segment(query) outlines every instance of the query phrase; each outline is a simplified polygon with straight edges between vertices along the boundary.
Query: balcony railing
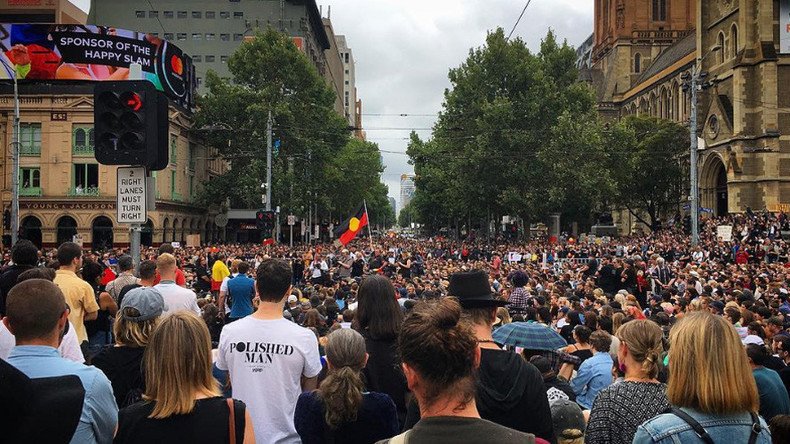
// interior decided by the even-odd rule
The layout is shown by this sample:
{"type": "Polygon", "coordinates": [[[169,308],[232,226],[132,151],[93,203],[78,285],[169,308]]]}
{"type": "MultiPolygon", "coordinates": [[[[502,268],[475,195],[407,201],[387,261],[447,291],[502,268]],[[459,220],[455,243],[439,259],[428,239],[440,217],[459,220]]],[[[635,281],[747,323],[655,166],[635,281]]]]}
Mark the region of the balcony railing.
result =
{"type": "Polygon", "coordinates": [[[38,197],[42,196],[42,188],[40,187],[25,187],[19,189],[19,195],[25,197],[38,197]]]}
{"type": "Polygon", "coordinates": [[[74,145],[72,150],[73,156],[81,156],[92,157],[95,155],[95,151],[94,146],[86,145],[74,145]]]}
{"type": "Polygon", "coordinates": [[[41,145],[20,144],[20,155],[25,156],[40,156],[41,152],[41,145]]]}
{"type": "Polygon", "coordinates": [[[69,197],[97,197],[101,194],[98,187],[89,187],[85,188],[79,187],[70,187],[68,194],[69,197]]]}

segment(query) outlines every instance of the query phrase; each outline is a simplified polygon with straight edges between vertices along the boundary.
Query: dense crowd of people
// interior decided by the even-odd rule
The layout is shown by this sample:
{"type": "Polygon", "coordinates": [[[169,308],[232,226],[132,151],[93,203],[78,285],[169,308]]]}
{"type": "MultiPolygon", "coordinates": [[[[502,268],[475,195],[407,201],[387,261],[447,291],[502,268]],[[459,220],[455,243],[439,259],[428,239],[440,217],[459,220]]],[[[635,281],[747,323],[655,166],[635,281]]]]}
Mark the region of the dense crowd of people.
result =
{"type": "Polygon", "coordinates": [[[347,246],[324,244],[293,247],[230,244],[177,248],[170,244],[142,249],[142,261],[135,266],[126,250],[87,252],[73,242],[45,251],[22,239],[3,256],[0,277],[0,419],[7,442],[135,442],[339,443],[548,442],[553,443],[790,442],[790,241],[790,221],[785,214],[748,213],[704,220],[700,245],[692,246],[679,226],[640,236],[613,238],[563,236],[518,242],[469,234],[466,239],[385,237],[358,239],[347,246]]]}

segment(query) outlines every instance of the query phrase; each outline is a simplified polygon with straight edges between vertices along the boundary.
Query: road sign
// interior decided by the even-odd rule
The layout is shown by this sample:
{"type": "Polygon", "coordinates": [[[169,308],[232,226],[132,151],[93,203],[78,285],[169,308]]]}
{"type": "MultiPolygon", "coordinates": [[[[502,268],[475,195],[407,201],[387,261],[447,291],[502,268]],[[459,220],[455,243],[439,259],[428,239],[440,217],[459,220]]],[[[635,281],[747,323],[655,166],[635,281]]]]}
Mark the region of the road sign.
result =
{"type": "Polygon", "coordinates": [[[146,199],[146,175],[144,167],[119,167],[117,171],[117,219],[118,223],[138,223],[142,224],[147,222],[146,199]]]}
{"type": "Polygon", "coordinates": [[[288,215],[287,220],[287,224],[290,226],[294,226],[296,222],[296,217],[293,215],[288,215]]]}

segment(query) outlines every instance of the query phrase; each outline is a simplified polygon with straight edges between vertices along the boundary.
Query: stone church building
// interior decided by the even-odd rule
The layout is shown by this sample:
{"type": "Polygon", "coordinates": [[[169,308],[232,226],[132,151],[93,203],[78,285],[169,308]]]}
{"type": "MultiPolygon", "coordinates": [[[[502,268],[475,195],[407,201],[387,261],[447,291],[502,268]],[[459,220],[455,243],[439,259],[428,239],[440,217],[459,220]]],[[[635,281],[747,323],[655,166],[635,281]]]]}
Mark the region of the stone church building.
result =
{"type": "Polygon", "coordinates": [[[780,35],[790,34],[790,0],[595,0],[594,34],[578,50],[582,79],[590,82],[596,92],[599,111],[604,118],[615,119],[630,115],[649,115],[674,120],[687,125],[691,109],[690,94],[683,89],[684,81],[699,63],[711,85],[699,92],[698,133],[700,140],[699,170],[701,205],[718,215],[745,211],[747,207],[757,210],[790,211],[790,53],[781,53],[780,35]]]}

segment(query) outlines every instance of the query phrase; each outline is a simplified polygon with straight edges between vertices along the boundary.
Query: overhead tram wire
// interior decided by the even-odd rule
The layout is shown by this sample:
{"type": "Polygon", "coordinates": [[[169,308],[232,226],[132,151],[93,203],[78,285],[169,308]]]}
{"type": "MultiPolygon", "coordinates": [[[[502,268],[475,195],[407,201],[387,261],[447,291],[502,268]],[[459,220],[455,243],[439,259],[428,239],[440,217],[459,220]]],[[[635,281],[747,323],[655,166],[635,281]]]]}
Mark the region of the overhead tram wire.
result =
{"type": "MultiPolygon", "coordinates": [[[[159,24],[161,28],[163,33],[167,33],[167,32],[159,17],[159,15],[157,12],[156,19],[159,24]]],[[[147,2],[152,11],[155,10],[151,2],[151,0],[147,0],[147,2]]]]}
{"type": "Polygon", "coordinates": [[[524,15],[526,11],[532,0],[528,0],[517,20],[509,34],[506,40],[510,40],[513,34],[524,15]]]}

